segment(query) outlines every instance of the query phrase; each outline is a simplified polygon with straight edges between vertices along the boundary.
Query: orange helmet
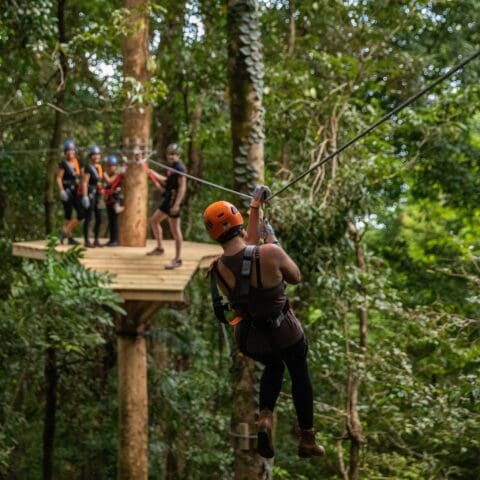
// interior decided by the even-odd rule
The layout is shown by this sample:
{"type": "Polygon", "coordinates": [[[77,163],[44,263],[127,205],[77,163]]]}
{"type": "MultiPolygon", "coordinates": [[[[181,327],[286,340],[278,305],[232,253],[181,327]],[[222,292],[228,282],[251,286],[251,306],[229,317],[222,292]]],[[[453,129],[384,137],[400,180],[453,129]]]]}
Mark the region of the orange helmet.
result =
{"type": "Polygon", "coordinates": [[[225,201],[218,201],[208,206],[203,215],[204,224],[211,238],[222,243],[223,243],[229,240],[239,233],[243,227],[243,217],[234,205],[225,201]]]}

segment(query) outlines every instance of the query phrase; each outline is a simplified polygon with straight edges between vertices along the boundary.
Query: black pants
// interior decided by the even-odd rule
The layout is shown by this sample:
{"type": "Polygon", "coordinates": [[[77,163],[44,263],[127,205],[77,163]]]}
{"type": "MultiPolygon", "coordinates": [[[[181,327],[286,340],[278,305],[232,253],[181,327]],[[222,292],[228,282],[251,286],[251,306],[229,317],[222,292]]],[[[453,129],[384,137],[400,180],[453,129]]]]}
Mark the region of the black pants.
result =
{"type": "Polygon", "coordinates": [[[77,195],[75,191],[68,191],[69,198],[66,202],[62,201],[62,203],[64,210],[64,216],[65,220],[72,220],[72,213],[74,209],[76,212],[77,220],[81,220],[84,218],[85,214],[84,210],[81,204],[80,196],[77,195]]]}
{"type": "Polygon", "coordinates": [[[253,354],[248,356],[265,365],[260,384],[259,403],[260,410],[267,409],[273,411],[280,393],[285,369],[287,366],[291,379],[293,400],[300,428],[305,429],[309,429],[313,427],[313,391],[308,369],[307,356],[308,346],[305,339],[303,339],[292,346],[273,354],[253,354]]]}
{"type": "Polygon", "coordinates": [[[90,207],[85,210],[85,219],[83,227],[84,237],[85,242],[88,242],[89,228],[93,215],[95,215],[94,236],[95,240],[98,240],[99,236],[102,219],[102,213],[100,208],[99,210],[99,200],[96,195],[91,202],[90,207]]]}
{"type": "Polygon", "coordinates": [[[114,205],[107,204],[106,209],[107,207],[107,212],[109,224],[109,228],[110,242],[118,242],[119,218],[118,220],[119,214],[115,212],[115,208],[114,205]]]}

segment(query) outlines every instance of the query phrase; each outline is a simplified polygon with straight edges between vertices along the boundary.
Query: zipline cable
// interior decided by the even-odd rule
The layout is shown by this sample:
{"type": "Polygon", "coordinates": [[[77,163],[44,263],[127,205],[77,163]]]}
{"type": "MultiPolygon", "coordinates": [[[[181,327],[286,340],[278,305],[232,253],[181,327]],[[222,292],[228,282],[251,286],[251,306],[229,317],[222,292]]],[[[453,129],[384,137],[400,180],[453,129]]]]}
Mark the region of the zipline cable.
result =
{"type": "Polygon", "coordinates": [[[151,159],[151,156],[157,152],[153,152],[146,157],[145,161],[156,165],[166,170],[185,177],[197,182],[213,188],[217,189],[233,194],[246,199],[251,200],[253,197],[250,195],[231,189],[200,178],[196,177],[185,172],[181,172],[172,167],[151,159]]]}
{"type": "Polygon", "coordinates": [[[279,195],[302,179],[310,173],[320,167],[352,145],[367,135],[394,115],[416,101],[416,100],[461,69],[480,55],[480,49],[452,68],[433,82],[425,87],[379,119],[378,121],[361,132],[346,143],[325,157],[308,169],[289,182],[279,190],[271,195],[268,200],[270,200],[279,195]]]}
{"type": "MultiPolygon", "coordinates": [[[[268,200],[270,200],[279,195],[302,179],[310,173],[320,167],[358,141],[370,133],[393,116],[411,104],[471,62],[480,56],[480,49],[471,55],[439,77],[439,78],[428,85],[393,109],[382,117],[376,122],[351,139],[346,143],[329,154],[282,187],[281,189],[271,195],[268,200]]],[[[253,197],[252,196],[214,183],[177,170],[169,166],[153,160],[150,158],[157,152],[153,151],[144,159],[168,171],[172,171],[175,173],[207,186],[227,192],[249,200],[253,197]]],[[[48,148],[43,149],[21,150],[16,150],[7,151],[0,148],[0,154],[11,153],[26,153],[54,151],[48,148]]],[[[123,153],[125,153],[124,149],[115,149],[107,147],[107,150],[123,153]]],[[[87,148],[79,147],[79,151],[87,148]]]]}

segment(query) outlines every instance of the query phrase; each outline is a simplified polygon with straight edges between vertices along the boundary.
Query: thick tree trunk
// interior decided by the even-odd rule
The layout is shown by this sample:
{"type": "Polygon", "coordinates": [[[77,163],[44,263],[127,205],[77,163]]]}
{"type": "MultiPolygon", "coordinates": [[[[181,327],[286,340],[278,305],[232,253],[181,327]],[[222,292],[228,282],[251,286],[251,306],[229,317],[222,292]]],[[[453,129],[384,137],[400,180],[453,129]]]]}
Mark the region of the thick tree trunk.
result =
{"type": "MultiPolygon", "coordinates": [[[[120,244],[124,246],[145,246],[147,231],[147,215],[148,189],[147,176],[142,166],[130,161],[126,172],[124,188],[125,192],[125,209],[122,215],[122,227],[120,233],[120,244]]],[[[124,7],[130,11],[129,19],[127,23],[134,30],[131,34],[122,37],[123,67],[125,79],[133,79],[144,87],[149,79],[149,73],[147,68],[149,55],[148,48],[149,33],[148,24],[148,0],[124,0],[124,7]]],[[[128,101],[124,111],[123,120],[123,148],[129,160],[133,160],[133,149],[138,146],[145,154],[150,152],[151,145],[150,140],[151,106],[145,103],[128,101]]],[[[128,91],[131,86],[126,82],[125,87],[128,91]]]]}
{"type": "Polygon", "coordinates": [[[56,421],[56,407],[58,375],[56,356],[56,352],[54,348],[49,348],[46,353],[45,367],[44,371],[46,386],[46,396],[44,418],[43,443],[43,480],[51,480],[53,477],[53,464],[54,444],[56,421]]]}
{"type": "MultiPolygon", "coordinates": [[[[63,121],[63,115],[60,110],[63,108],[64,104],[66,80],[68,72],[68,66],[67,59],[62,49],[58,52],[59,58],[59,65],[58,84],[55,99],[55,103],[54,126],[50,143],[50,150],[48,154],[47,171],[44,196],[45,216],[45,228],[47,235],[53,231],[55,223],[54,209],[55,199],[55,176],[59,159],[58,152],[61,141],[63,121]]],[[[57,7],[57,18],[58,40],[61,45],[66,44],[65,19],[65,8],[66,0],[58,0],[57,7]]]]}
{"type": "MultiPolygon", "coordinates": [[[[361,423],[358,411],[358,404],[359,390],[364,377],[366,368],[365,359],[367,351],[368,316],[366,292],[366,287],[363,279],[359,282],[358,289],[362,302],[358,309],[359,335],[359,343],[358,360],[357,364],[353,366],[347,382],[347,429],[350,440],[350,453],[348,475],[350,480],[358,480],[360,477],[360,466],[361,468],[360,456],[361,448],[365,445],[366,440],[361,423]]],[[[356,259],[356,266],[363,275],[366,271],[366,264],[364,251],[362,243],[362,238],[355,225],[351,222],[348,227],[350,235],[354,243],[356,259]]]]}
{"type": "MultiPolygon", "coordinates": [[[[231,127],[234,174],[234,188],[244,192],[251,192],[256,184],[263,182],[264,172],[263,144],[264,136],[264,111],[262,105],[263,83],[264,72],[257,2],[246,0],[228,0],[228,65],[231,105],[231,127]]],[[[255,416],[258,406],[257,394],[254,387],[256,382],[255,362],[238,353],[235,360],[236,375],[233,390],[233,408],[231,429],[235,436],[235,446],[234,473],[235,480],[244,480],[271,479],[270,463],[255,453],[255,441],[244,438],[247,431],[250,435],[255,434],[255,416]]]]}
{"type": "Polygon", "coordinates": [[[127,312],[127,316],[117,316],[116,321],[118,361],[119,435],[118,465],[117,480],[147,480],[148,476],[148,405],[147,382],[147,353],[144,332],[148,329],[147,320],[159,307],[159,303],[127,302],[124,307],[127,312]]]}
{"type": "Polygon", "coordinates": [[[262,106],[262,101],[264,81],[264,73],[261,35],[258,17],[258,6],[256,1],[238,0],[228,0],[228,58],[231,110],[232,153],[234,168],[234,187],[245,192],[252,191],[256,184],[263,180],[264,174],[264,110],[262,106]]]}
{"type": "Polygon", "coordinates": [[[247,436],[255,436],[256,431],[255,426],[256,414],[258,407],[258,396],[254,387],[257,382],[256,373],[257,368],[255,362],[240,354],[236,354],[234,370],[233,401],[231,423],[231,430],[233,433],[233,442],[235,447],[234,468],[234,476],[235,480],[268,480],[272,478],[270,462],[257,454],[255,450],[255,439],[247,436]],[[247,431],[244,425],[248,425],[247,431]]]}

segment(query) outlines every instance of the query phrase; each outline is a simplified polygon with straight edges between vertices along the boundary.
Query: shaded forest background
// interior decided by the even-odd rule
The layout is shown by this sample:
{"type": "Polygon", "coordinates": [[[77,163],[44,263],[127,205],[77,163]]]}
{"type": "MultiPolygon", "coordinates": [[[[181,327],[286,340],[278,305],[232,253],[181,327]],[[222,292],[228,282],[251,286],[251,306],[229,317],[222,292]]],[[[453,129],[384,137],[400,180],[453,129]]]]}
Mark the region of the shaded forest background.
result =
{"type": "MultiPolygon", "coordinates": [[[[305,281],[289,293],[309,339],[318,438],[327,448],[327,457],[318,466],[296,459],[294,420],[287,381],[278,406],[277,453],[273,470],[273,479],[348,479],[349,446],[358,431],[348,423],[352,383],[361,378],[357,411],[366,443],[361,450],[361,479],[480,479],[480,260],[479,255],[480,65],[477,61],[276,200],[268,211],[283,246],[300,265],[305,281]],[[368,316],[368,336],[361,334],[362,315],[368,316]]],[[[112,292],[97,288],[109,280],[102,277],[81,278],[74,257],[44,265],[23,264],[11,256],[11,242],[39,238],[62,224],[59,201],[52,204],[45,184],[48,170],[61,159],[61,141],[73,137],[84,161],[88,144],[97,143],[108,153],[118,153],[124,104],[146,101],[153,104],[152,142],[161,160],[168,142],[180,142],[189,172],[230,187],[233,183],[227,62],[227,19],[225,3],[207,0],[149,2],[151,37],[150,81],[145,88],[132,81],[128,91],[122,86],[120,36],[128,30],[121,1],[18,0],[4,3],[0,15],[0,291],[1,301],[0,333],[0,478],[41,479],[45,389],[44,354],[53,344],[57,352],[58,405],[53,478],[104,479],[115,477],[117,430],[115,344],[111,320],[98,305],[116,306],[112,292]],[[47,309],[44,301],[46,292],[65,309],[47,309]]],[[[480,6],[478,1],[298,1],[259,1],[264,61],[265,181],[275,190],[476,49],[480,43],[480,6]]],[[[207,284],[200,274],[189,288],[189,307],[158,312],[149,344],[150,479],[233,479],[230,431],[231,399],[231,362],[207,301],[207,284]]],[[[221,194],[190,182],[182,221],[185,235],[189,240],[208,241],[199,218],[206,205],[221,194]]]]}

